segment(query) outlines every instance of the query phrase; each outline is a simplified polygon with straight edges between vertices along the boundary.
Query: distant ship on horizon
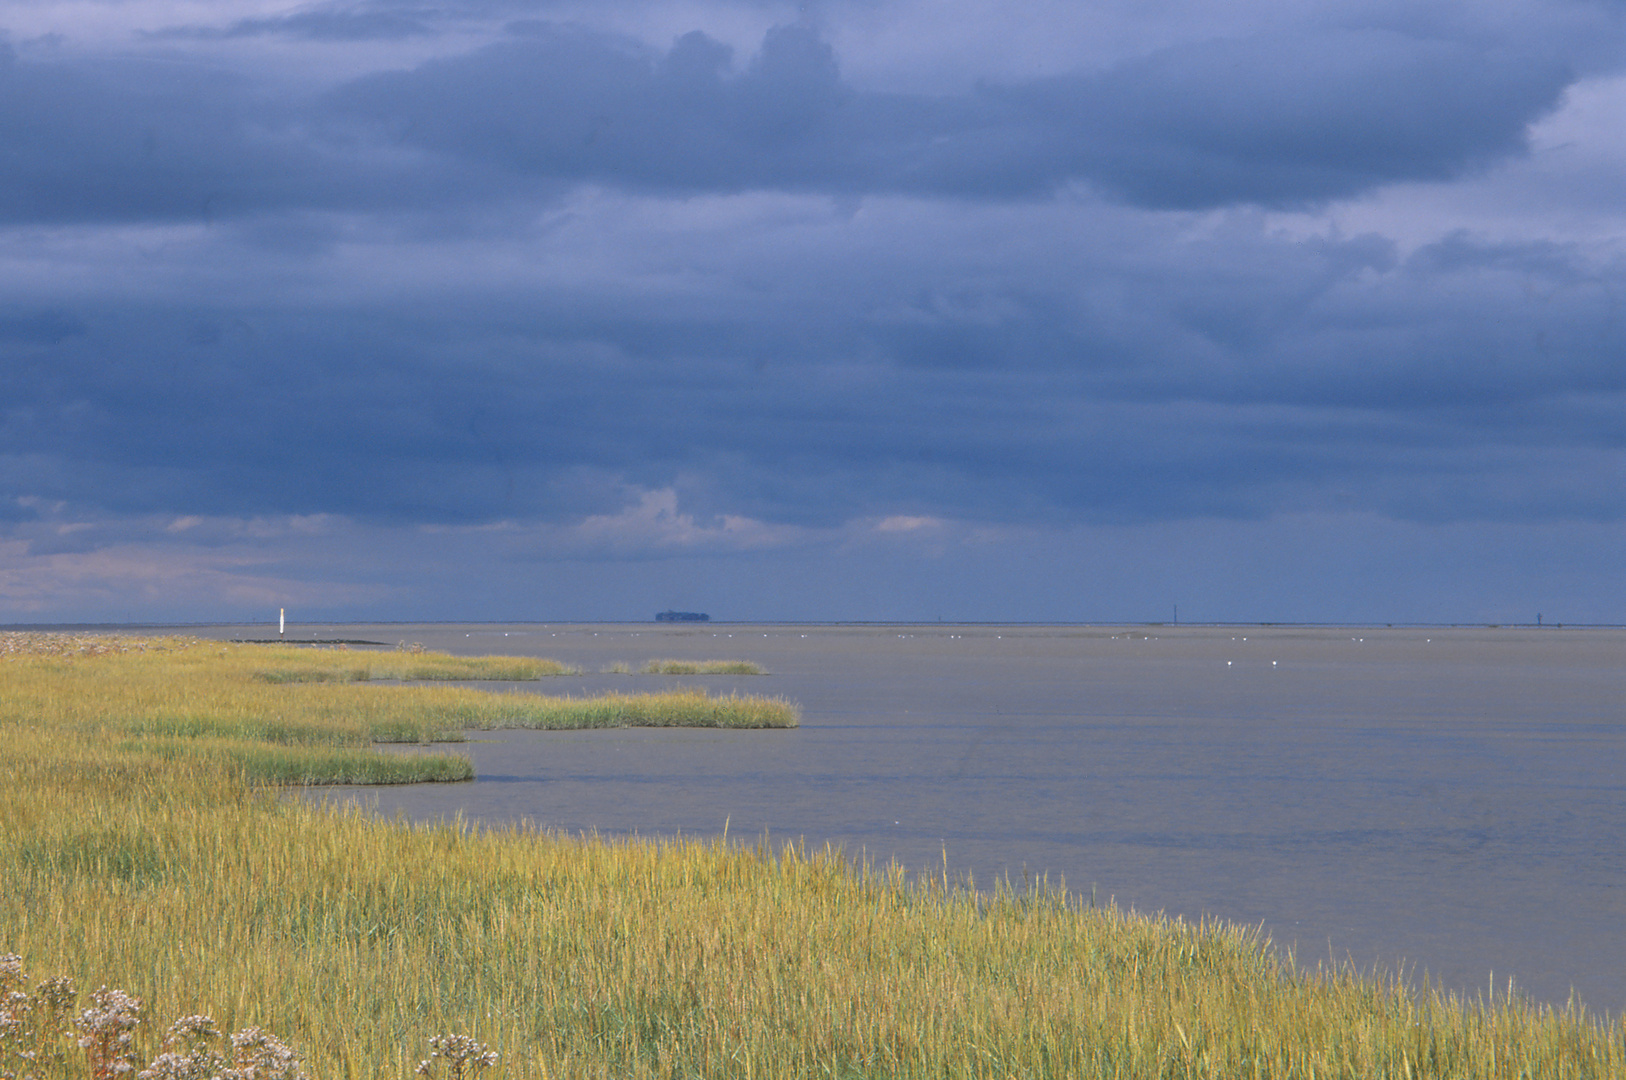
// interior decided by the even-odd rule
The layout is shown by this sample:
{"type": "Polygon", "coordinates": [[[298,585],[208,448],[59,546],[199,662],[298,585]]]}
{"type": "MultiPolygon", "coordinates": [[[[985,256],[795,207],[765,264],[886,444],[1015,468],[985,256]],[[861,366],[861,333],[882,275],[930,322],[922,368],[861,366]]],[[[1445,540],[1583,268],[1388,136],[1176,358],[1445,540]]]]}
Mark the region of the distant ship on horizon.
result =
{"type": "Polygon", "coordinates": [[[710,617],[707,613],[676,611],[669,610],[655,614],[655,620],[661,622],[702,622],[709,621],[710,617]]]}

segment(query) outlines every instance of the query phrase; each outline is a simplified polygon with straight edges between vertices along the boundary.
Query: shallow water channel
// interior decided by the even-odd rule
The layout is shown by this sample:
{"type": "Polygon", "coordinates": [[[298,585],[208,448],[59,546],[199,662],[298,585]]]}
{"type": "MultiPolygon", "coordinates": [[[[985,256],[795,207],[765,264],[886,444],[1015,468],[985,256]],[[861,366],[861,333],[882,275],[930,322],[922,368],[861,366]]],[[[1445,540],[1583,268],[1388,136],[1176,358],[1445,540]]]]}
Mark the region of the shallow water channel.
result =
{"type": "Polygon", "coordinates": [[[780,695],[801,703],[803,723],[796,731],[640,730],[478,734],[464,746],[480,776],[473,783],[343,791],[391,814],[426,820],[459,813],[479,822],[527,821],[563,830],[666,835],[796,838],[937,874],[973,874],[978,886],[1035,876],[1133,908],[1258,925],[1305,963],[1330,957],[1403,968],[1473,995],[1510,979],[1529,997],[1561,1004],[1574,989],[1593,1011],[1626,1008],[1626,630],[1610,629],[625,625],[518,625],[301,627],[317,636],[417,641],[451,653],[545,655],[594,671],[657,657],[758,660],[771,674],[759,677],[679,677],[593,674],[500,688],[514,692],[579,693],[686,685],[780,695]]]}

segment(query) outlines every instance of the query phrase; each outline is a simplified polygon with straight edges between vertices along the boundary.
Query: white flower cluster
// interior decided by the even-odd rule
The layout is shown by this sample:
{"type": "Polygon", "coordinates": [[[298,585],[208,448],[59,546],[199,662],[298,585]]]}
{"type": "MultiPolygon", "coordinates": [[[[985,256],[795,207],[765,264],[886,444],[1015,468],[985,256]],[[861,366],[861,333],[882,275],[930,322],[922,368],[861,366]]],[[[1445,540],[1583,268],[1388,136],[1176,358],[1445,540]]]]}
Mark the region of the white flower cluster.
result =
{"type": "Polygon", "coordinates": [[[209,1047],[208,1042],[219,1038],[219,1032],[212,1018],[204,1015],[192,1015],[177,1020],[166,1032],[161,1053],[150,1062],[148,1068],[138,1073],[138,1080],[212,1080],[220,1074],[226,1063],[223,1055],[209,1047]]]}
{"type": "MultiPolygon", "coordinates": [[[[0,956],[0,1051],[11,1050],[25,1069],[33,1064],[35,1057],[34,1049],[20,1045],[32,1009],[32,999],[24,990],[25,984],[21,956],[14,954],[0,956]]],[[[12,1054],[0,1055],[0,1080],[13,1080],[16,1073],[5,1059],[12,1054]]]]}
{"type": "Polygon", "coordinates": [[[141,1002],[122,991],[104,986],[92,994],[92,1007],[83,1010],[73,1023],[79,1034],[78,1045],[87,1051],[95,1080],[113,1080],[135,1070],[133,1031],[140,1023],[141,1002]]]}
{"type": "MultiPolygon", "coordinates": [[[[48,1050],[70,1026],[90,1063],[92,1080],[120,1080],[136,1070],[134,1031],[141,1022],[142,1002],[120,990],[102,987],[91,995],[92,1006],[72,1016],[77,996],[71,981],[65,977],[42,980],[30,994],[20,955],[0,955],[0,1080],[38,1080],[63,1074],[60,1050],[48,1050]]],[[[211,1016],[198,1014],[179,1018],[166,1030],[159,1054],[131,1080],[310,1080],[300,1069],[300,1057],[280,1038],[255,1026],[230,1035],[231,1058],[217,1050],[222,1034],[211,1016]]]]}
{"type": "Polygon", "coordinates": [[[275,1036],[257,1027],[251,1027],[235,1033],[231,1036],[235,1065],[222,1074],[222,1080],[309,1080],[299,1069],[299,1058],[290,1047],[275,1036]]]}
{"type": "Polygon", "coordinates": [[[16,954],[0,955],[0,1080],[33,1080],[60,1054],[53,1045],[53,1036],[62,1030],[67,1017],[72,1011],[76,997],[72,981],[65,977],[45,979],[29,993],[21,956],[16,954]]]}
{"type": "Polygon", "coordinates": [[[430,1038],[431,1056],[418,1064],[416,1074],[428,1078],[433,1077],[435,1059],[441,1059],[446,1063],[450,1080],[471,1080],[487,1067],[496,1064],[499,1055],[487,1046],[465,1035],[443,1035],[430,1038]]]}

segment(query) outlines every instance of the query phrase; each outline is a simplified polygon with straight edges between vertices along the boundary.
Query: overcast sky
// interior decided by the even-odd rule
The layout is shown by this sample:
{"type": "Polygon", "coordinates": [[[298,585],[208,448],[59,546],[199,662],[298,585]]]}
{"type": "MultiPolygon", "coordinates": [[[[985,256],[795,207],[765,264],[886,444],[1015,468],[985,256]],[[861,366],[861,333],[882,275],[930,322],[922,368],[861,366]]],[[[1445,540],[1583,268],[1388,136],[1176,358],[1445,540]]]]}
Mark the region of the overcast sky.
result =
{"type": "Polygon", "coordinates": [[[386,0],[288,5],[277,0],[10,0],[0,7],[0,622],[275,619],[630,619],[677,606],[728,619],[1164,620],[1356,621],[1626,621],[1626,8],[1620,0],[1105,0],[833,0],[800,5],[756,0],[386,0]]]}

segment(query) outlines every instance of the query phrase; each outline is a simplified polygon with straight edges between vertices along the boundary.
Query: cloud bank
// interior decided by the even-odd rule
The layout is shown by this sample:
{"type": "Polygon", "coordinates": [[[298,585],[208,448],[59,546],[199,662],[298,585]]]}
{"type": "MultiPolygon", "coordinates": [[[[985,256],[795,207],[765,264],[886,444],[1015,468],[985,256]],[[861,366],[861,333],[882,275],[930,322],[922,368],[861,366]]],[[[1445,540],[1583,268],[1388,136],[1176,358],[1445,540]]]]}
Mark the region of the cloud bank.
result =
{"type": "MultiPolygon", "coordinates": [[[[987,54],[923,34],[906,53],[864,33],[927,24],[907,5],[826,5],[814,15],[758,5],[355,5],[289,7],[131,8],[92,35],[75,7],[34,6],[0,51],[0,541],[0,620],[144,610],[132,553],[191,582],[171,616],[234,617],[282,589],[337,614],[460,617],[450,595],[483,595],[465,561],[619,566],[649,594],[711,559],[763,582],[838,564],[852,580],[898,581],[897,560],[984,568],[1014,559],[1043,581],[1080,552],[1122,560],[1113,618],[1152,605],[1168,574],[1113,538],[1156,534],[1164,551],[1234,527],[1267,549],[1315,540],[1341,565],[1349,553],[1315,522],[1348,521],[1348,535],[1414,535],[1416,550],[1459,554],[1424,608],[1443,618],[1488,616],[1558,590],[1602,620],[1626,597],[1585,583],[1626,514],[1626,281],[1617,107],[1625,103],[1619,6],[1577,3],[1538,12],[1347,4],[1165,20],[1104,6],[1094,36],[1040,8],[1062,34],[952,4],[987,54]],[[442,550],[405,577],[343,558],[308,536],[281,562],[293,521],[389,551],[442,550]],[[1532,555],[1520,579],[1514,534],[1576,552],[1581,569],[1532,555]]],[[[928,587],[834,589],[810,578],[806,588],[758,588],[743,617],[931,616],[928,587]]],[[[1415,573],[1380,561],[1317,600],[1328,619],[1417,606],[1415,573]]],[[[1312,568],[1275,582],[1261,563],[1249,602],[1212,580],[1214,618],[1297,610],[1312,568]]],[[[971,591],[971,618],[1061,617],[1021,576],[971,591]]],[[[625,618],[681,602],[627,596],[598,614],[625,618]]]]}

